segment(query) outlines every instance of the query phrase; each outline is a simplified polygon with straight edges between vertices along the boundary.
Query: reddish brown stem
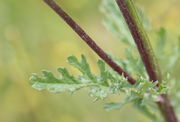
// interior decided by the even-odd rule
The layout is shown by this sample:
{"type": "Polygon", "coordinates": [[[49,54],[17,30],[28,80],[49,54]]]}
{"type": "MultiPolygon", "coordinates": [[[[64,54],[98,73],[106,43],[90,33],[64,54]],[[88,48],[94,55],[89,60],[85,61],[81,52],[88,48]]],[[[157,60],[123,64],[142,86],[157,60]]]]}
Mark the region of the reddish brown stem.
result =
{"type": "Polygon", "coordinates": [[[62,19],[82,38],[82,41],[83,39],[85,43],[86,42],[89,47],[96,52],[96,54],[100,57],[114,70],[119,74],[125,76],[123,77],[127,78],[127,79],[130,84],[135,84],[136,82],[137,81],[133,78],[116,63],[97,45],[92,39],[91,37],[87,35],[83,29],[70,17],[66,12],[62,10],[63,9],[52,0],[44,0],[62,19]]]}
{"type": "Polygon", "coordinates": [[[164,94],[160,95],[160,96],[162,99],[158,102],[156,102],[158,105],[162,114],[164,115],[166,121],[169,122],[178,122],[178,120],[175,114],[174,110],[168,97],[168,95],[164,94]]]}
{"type": "MultiPolygon", "coordinates": [[[[139,53],[144,64],[147,72],[151,81],[156,82],[154,81],[158,81],[160,85],[162,78],[161,73],[158,65],[156,59],[155,61],[155,56],[152,49],[148,36],[147,36],[139,19],[133,2],[132,0],[116,0],[121,12],[122,12],[123,15],[131,33],[137,46],[139,53]]],[[[178,121],[172,106],[168,97],[166,94],[162,94],[161,96],[160,94],[161,101],[155,103],[159,104],[158,105],[164,117],[167,122],[178,122],[178,121]]]]}
{"type": "Polygon", "coordinates": [[[138,23],[137,22],[134,17],[134,12],[135,14],[134,10],[133,12],[129,10],[129,5],[128,1],[131,1],[129,0],[117,0],[117,3],[124,17],[127,24],[132,35],[137,46],[137,48],[142,59],[145,66],[147,72],[149,76],[151,81],[155,81],[160,80],[162,79],[158,78],[156,71],[154,69],[155,67],[153,61],[152,63],[152,59],[153,59],[149,53],[151,53],[149,48],[145,42],[147,42],[147,40],[149,44],[149,41],[146,35],[144,33],[145,32],[140,31],[139,25],[137,25],[141,23],[136,24],[138,23]],[[144,35],[146,36],[145,38],[144,35]]]}

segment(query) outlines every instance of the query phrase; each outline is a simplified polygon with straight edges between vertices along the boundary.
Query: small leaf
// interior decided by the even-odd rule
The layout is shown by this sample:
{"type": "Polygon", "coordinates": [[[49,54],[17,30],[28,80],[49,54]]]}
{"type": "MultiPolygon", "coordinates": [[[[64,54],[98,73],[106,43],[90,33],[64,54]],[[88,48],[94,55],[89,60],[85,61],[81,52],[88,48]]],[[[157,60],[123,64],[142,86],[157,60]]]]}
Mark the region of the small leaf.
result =
{"type": "Polygon", "coordinates": [[[84,75],[95,82],[96,82],[96,80],[91,72],[90,67],[89,69],[89,64],[88,64],[84,55],[81,55],[81,62],[79,62],[75,56],[72,56],[68,57],[68,63],[75,67],[80,71],[84,74],[82,75],[84,75]]]}
{"type": "Polygon", "coordinates": [[[107,111],[115,110],[120,109],[123,105],[124,104],[112,102],[110,103],[105,104],[104,109],[107,111]]]}

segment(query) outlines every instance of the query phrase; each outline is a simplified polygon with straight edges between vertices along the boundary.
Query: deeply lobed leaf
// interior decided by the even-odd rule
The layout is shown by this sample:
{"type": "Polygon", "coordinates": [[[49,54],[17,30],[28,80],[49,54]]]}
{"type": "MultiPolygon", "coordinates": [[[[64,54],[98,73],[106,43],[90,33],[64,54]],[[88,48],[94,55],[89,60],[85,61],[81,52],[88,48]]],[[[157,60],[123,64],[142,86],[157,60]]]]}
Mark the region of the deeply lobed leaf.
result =
{"type": "Polygon", "coordinates": [[[162,89],[155,90],[156,83],[152,83],[148,81],[149,80],[143,78],[139,78],[137,84],[133,85],[133,86],[128,83],[126,79],[122,76],[119,76],[117,73],[110,69],[106,70],[105,63],[101,60],[100,59],[97,63],[99,68],[100,74],[101,75],[94,75],[91,71],[88,63],[84,55],[81,56],[81,61],[77,61],[79,60],[74,56],[72,56],[68,57],[68,63],[78,69],[82,74],[83,75],[76,76],[76,77],[70,74],[66,68],[58,68],[58,72],[61,74],[57,79],[51,72],[47,71],[42,71],[43,75],[41,76],[36,75],[38,74],[33,74],[30,79],[30,82],[33,88],[39,90],[49,90],[49,91],[54,93],[63,92],[67,91],[74,92],[82,88],[87,87],[90,89],[90,96],[92,96],[96,98],[97,99],[102,99],[106,98],[109,94],[116,94],[125,93],[128,99],[132,97],[131,101],[135,98],[141,99],[148,98],[146,99],[152,98],[163,92],[164,88],[160,87],[162,89]]]}

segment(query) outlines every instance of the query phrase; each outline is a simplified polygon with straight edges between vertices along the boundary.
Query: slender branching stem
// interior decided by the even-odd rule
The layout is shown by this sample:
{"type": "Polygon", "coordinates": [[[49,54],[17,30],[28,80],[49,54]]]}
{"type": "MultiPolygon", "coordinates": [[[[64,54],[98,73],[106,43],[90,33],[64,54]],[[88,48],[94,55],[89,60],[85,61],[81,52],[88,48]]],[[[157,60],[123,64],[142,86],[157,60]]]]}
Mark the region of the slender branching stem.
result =
{"type": "MultiPolygon", "coordinates": [[[[123,15],[131,33],[137,46],[139,53],[144,64],[147,72],[151,81],[156,82],[154,81],[158,81],[158,85],[161,83],[162,79],[162,77],[159,66],[157,62],[152,48],[148,37],[137,14],[137,13],[133,0],[116,0],[117,3],[123,15]]],[[[156,102],[158,105],[164,117],[167,122],[178,122],[178,121],[172,106],[168,97],[166,94],[162,94],[164,95],[160,95],[161,101],[156,102]]]]}
{"type": "Polygon", "coordinates": [[[86,42],[89,47],[96,52],[96,54],[100,56],[109,66],[119,74],[125,76],[123,77],[127,78],[128,82],[131,84],[135,84],[136,82],[137,81],[133,78],[116,63],[97,45],[90,36],[86,34],[86,33],[72,18],[64,11],[63,10],[63,9],[52,0],[44,0],[62,19],[82,38],[82,41],[83,39],[85,43],[86,42]]]}

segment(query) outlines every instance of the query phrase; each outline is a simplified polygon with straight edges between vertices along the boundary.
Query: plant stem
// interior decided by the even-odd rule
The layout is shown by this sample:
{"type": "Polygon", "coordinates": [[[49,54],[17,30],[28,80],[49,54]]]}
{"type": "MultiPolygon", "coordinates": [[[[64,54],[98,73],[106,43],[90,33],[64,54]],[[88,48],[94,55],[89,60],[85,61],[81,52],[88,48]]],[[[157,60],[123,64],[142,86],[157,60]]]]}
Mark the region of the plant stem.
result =
{"type": "Polygon", "coordinates": [[[133,78],[125,71],[116,63],[97,45],[90,36],[86,34],[86,33],[72,18],[64,11],[63,10],[63,9],[52,0],[44,0],[62,19],[82,38],[82,41],[83,39],[85,43],[86,42],[89,47],[96,52],[96,54],[100,57],[114,70],[119,74],[122,75],[126,78],[127,78],[128,82],[131,84],[135,84],[136,82],[137,81],[133,78]]]}
{"type": "Polygon", "coordinates": [[[147,72],[150,78],[150,80],[155,81],[161,81],[161,77],[159,67],[157,64],[152,48],[148,37],[145,31],[144,30],[142,25],[137,14],[134,4],[132,1],[133,0],[117,0],[117,3],[125,19],[127,24],[136,44],[141,57],[143,61],[147,72]]]}
{"type": "MultiPolygon", "coordinates": [[[[162,77],[160,69],[155,57],[153,50],[148,37],[144,29],[142,24],[139,19],[135,6],[132,0],[116,0],[117,3],[123,15],[131,33],[137,46],[139,53],[144,64],[147,72],[151,81],[156,82],[154,81],[158,81],[158,85],[161,83],[162,79],[162,77]]],[[[164,95],[160,95],[162,101],[156,102],[158,105],[164,117],[167,122],[178,122],[178,121],[172,106],[168,97],[166,94],[162,94],[164,95]]]]}

